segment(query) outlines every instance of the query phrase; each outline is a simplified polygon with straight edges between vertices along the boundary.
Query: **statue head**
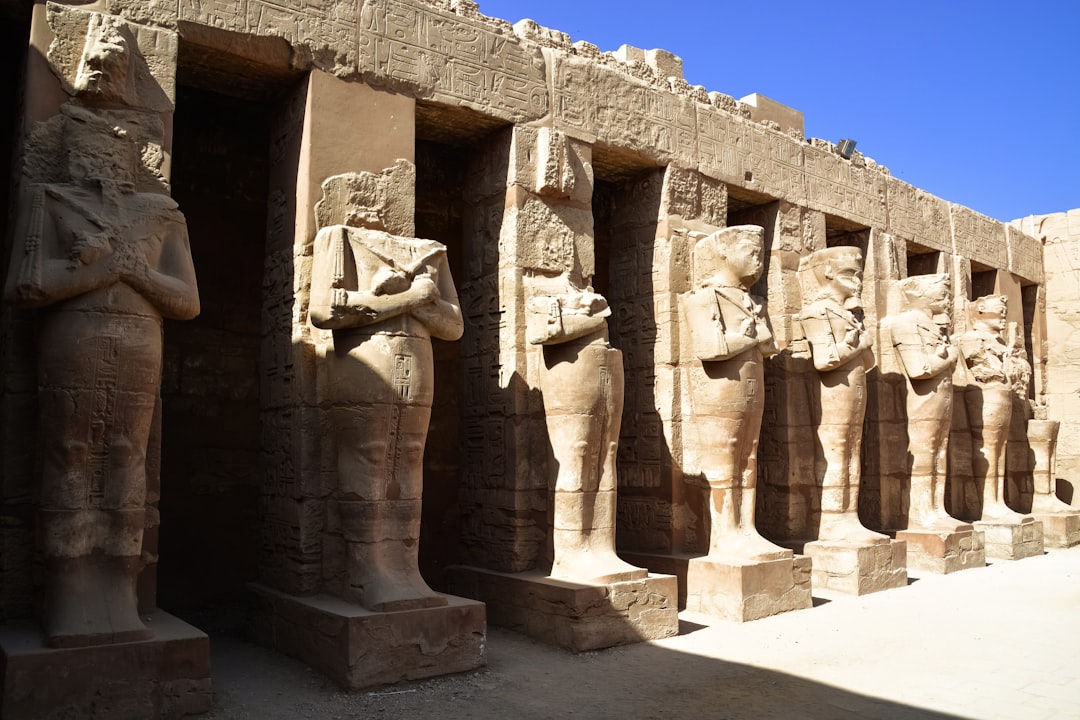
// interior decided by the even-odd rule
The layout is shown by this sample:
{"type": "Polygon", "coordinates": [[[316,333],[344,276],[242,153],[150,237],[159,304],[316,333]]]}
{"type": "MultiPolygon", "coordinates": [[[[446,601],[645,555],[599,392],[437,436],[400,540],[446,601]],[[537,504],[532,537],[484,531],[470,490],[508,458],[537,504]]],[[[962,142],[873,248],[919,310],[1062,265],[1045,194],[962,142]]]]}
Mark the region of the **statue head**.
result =
{"type": "Polygon", "coordinates": [[[971,315],[972,322],[975,328],[996,334],[1002,334],[1006,327],[1006,323],[1008,299],[1007,295],[987,295],[974,300],[971,315]]]}
{"type": "Polygon", "coordinates": [[[804,300],[811,301],[828,298],[842,304],[849,309],[859,307],[862,284],[863,256],[860,248],[851,246],[837,246],[816,251],[800,261],[800,269],[802,273],[810,272],[817,286],[817,292],[804,300]]]}
{"type": "Polygon", "coordinates": [[[124,23],[118,18],[93,12],[90,20],[85,43],[76,73],[74,89],[80,97],[106,101],[117,101],[129,96],[133,80],[132,61],[132,46],[134,42],[129,36],[124,23]]]}
{"type": "Polygon", "coordinates": [[[910,276],[899,281],[900,287],[910,307],[924,308],[934,315],[948,315],[951,305],[951,276],[947,273],[910,276]]]}
{"type": "Polygon", "coordinates": [[[696,288],[708,284],[740,287],[746,290],[757,281],[763,271],[764,229],[756,225],[739,225],[721,229],[698,239],[693,249],[693,269],[696,288]]]}

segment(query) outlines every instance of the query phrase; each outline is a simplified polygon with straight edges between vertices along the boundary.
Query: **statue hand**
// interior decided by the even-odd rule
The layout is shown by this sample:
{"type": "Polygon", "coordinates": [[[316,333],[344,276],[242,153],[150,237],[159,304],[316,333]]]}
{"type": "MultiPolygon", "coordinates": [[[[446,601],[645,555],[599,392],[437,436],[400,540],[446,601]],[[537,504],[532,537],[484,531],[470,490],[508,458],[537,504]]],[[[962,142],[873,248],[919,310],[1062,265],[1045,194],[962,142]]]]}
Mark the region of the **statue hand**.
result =
{"type": "Polygon", "coordinates": [[[343,308],[348,306],[348,291],[343,288],[338,288],[336,287],[331,289],[331,293],[330,304],[332,308],[343,308]]]}
{"type": "Polygon", "coordinates": [[[415,277],[412,284],[413,290],[419,294],[419,299],[423,302],[430,302],[439,299],[440,295],[438,288],[433,278],[427,274],[423,274],[415,277]]]}

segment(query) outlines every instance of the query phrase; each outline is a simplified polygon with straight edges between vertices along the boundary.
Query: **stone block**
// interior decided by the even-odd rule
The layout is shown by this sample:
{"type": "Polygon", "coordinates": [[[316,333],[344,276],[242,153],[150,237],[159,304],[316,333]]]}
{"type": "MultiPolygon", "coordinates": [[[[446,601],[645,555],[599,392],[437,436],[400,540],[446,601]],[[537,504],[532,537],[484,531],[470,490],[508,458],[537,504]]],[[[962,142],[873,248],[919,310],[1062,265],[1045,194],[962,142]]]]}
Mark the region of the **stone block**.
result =
{"type": "Polygon", "coordinates": [[[1014,522],[1002,521],[978,521],[973,524],[976,530],[985,532],[985,545],[986,557],[1001,560],[1017,560],[1044,554],[1044,546],[1043,525],[1030,516],[1023,516],[1022,520],[1014,522]]]}
{"type": "Polygon", "coordinates": [[[3,682],[0,716],[10,720],[58,720],[70,718],[100,718],[104,720],[142,720],[146,718],[171,719],[208,712],[212,702],[210,649],[207,634],[158,609],[145,621],[155,637],[143,641],[76,648],[57,649],[45,647],[40,630],[31,623],[11,623],[0,628],[3,682]]]}
{"type": "Polygon", "coordinates": [[[907,586],[906,543],[899,539],[872,544],[858,544],[841,542],[819,541],[807,542],[804,547],[804,554],[812,559],[812,581],[815,592],[826,594],[862,595],[883,590],[907,586]]]}
{"type": "Polygon", "coordinates": [[[679,609],[736,622],[750,621],[789,611],[812,607],[811,580],[811,559],[801,556],[754,562],[733,560],[715,561],[702,556],[623,553],[624,557],[633,564],[648,567],[651,571],[669,573],[677,577],[679,592],[679,609]]]}
{"type": "Polygon", "coordinates": [[[447,569],[446,579],[455,593],[485,601],[492,624],[508,628],[544,642],[580,652],[678,635],[677,583],[674,576],[651,574],[645,578],[599,585],[577,583],[552,579],[538,570],[509,574],[468,566],[455,566],[447,569]]]}
{"type": "Polygon", "coordinates": [[[447,595],[447,606],[392,612],[374,612],[329,595],[293,596],[253,583],[250,587],[254,600],[250,634],[257,642],[296,657],[345,687],[354,689],[472,670],[486,665],[486,617],[483,603],[447,595]]]}
{"type": "Polygon", "coordinates": [[[984,567],[986,563],[985,543],[984,534],[968,525],[956,531],[942,531],[915,529],[896,532],[896,539],[907,543],[907,567],[924,573],[946,574],[966,569],[984,567]]]}
{"type": "Polygon", "coordinates": [[[1033,513],[1032,517],[1043,525],[1043,533],[1044,547],[1067,548],[1080,544],[1080,513],[1057,512],[1055,513],[1033,513]]]}

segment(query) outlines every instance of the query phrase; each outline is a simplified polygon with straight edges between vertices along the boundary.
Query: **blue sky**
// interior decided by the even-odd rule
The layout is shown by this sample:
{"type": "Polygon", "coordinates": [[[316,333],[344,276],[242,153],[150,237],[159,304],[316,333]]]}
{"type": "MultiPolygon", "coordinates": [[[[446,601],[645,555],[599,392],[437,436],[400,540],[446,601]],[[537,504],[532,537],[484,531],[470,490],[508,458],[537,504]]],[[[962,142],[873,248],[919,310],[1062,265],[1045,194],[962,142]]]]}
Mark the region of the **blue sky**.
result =
{"type": "Polygon", "coordinates": [[[611,52],[624,43],[645,49],[663,48],[683,58],[686,81],[739,98],[756,92],[804,112],[806,135],[832,140],[855,138],[859,150],[909,183],[1003,221],[1080,207],[1080,3],[1073,0],[1030,0],[1023,2],[956,0],[888,2],[835,0],[747,2],[671,0],[479,0],[481,13],[515,22],[525,17],[611,52]]]}

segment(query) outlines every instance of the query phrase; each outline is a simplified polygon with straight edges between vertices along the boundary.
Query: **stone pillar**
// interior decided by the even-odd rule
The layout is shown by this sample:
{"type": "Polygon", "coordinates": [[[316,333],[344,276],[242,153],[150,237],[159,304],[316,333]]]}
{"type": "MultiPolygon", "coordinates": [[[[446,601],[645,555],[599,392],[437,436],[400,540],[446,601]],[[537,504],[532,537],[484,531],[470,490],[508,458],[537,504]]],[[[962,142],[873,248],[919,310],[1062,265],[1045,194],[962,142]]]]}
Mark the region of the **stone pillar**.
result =
{"type": "MultiPolygon", "coordinates": [[[[414,100],[313,71],[282,112],[274,145],[265,300],[267,329],[264,345],[263,458],[268,471],[261,498],[264,515],[261,581],[252,586],[254,605],[250,630],[260,642],[297,656],[347,687],[355,688],[474,669],[485,663],[485,615],[482,603],[420,589],[425,598],[403,597],[395,580],[370,581],[372,567],[400,574],[401,584],[423,585],[414,575],[419,509],[414,487],[401,502],[391,498],[377,512],[354,476],[343,477],[338,445],[353,437],[350,422],[363,421],[364,401],[342,409],[342,395],[333,388],[342,378],[332,365],[344,361],[323,311],[313,311],[312,282],[317,273],[315,239],[321,228],[401,239],[396,244],[426,248],[425,241],[412,240],[415,202],[414,100]],[[371,528],[387,533],[386,543],[368,542],[371,528]]],[[[392,419],[387,447],[403,447],[426,435],[427,427],[410,429],[403,418],[400,427],[392,419]]]]}
{"type": "MultiPolygon", "coordinates": [[[[41,545],[33,549],[45,569],[45,586],[31,591],[44,595],[41,626],[22,620],[6,624],[0,640],[5,660],[0,715],[13,718],[78,716],[119,718],[176,717],[208,710],[211,698],[207,635],[156,608],[157,503],[159,495],[161,343],[162,318],[188,319],[198,314],[199,302],[184,218],[168,195],[177,35],[172,31],[66,5],[34,5],[23,107],[18,215],[5,298],[21,308],[42,308],[32,314],[19,309],[7,331],[22,339],[5,357],[4,412],[25,411],[21,426],[4,422],[5,477],[22,462],[20,483],[5,482],[4,503],[37,508],[41,545]],[[37,394],[42,433],[35,433],[33,394],[37,394]],[[35,324],[40,343],[36,357],[30,328],[35,324]]],[[[11,562],[26,561],[33,541],[14,542],[9,528],[4,537],[4,613],[18,617],[27,609],[11,599],[30,599],[31,578],[10,575],[11,562]]]]}
{"type": "MultiPolygon", "coordinates": [[[[455,591],[486,601],[491,622],[519,629],[539,639],[580,651],[672,635],[677,632],[676,584],[674,577],[647,575],[642,571],[615,574],[612,578],[568,578],[575,570],[561,566],[552,578],[552,528],[558,522],[562,532],[569,528],[555,496],[558,468],[551,443],[559,442],[546,423],[542,365],[546,361],[544,346],[526,341],[526,319],[530,298],[547,297],[544,287],[564,279],[564,285],[585,290],[596,274],[592,203],[592,147],[552,128],[515,126],[508,138],[501,137],[490,158],[506,157],[503,213],[496,211],[495,183],[479,182],[476,191],[491,190],[491,213],[478,213],[474,227],[480,241],[491,237],[493,220],[500,218],[497,262],[492,256],[492,247],[479,241],[466,251],[469,265],[484,270],[482,281],[463,289],[466,320],[466,367],[480,407],[470,418],[466,441],[490,444],[495,455],[514,460],[497,467],[482,465],[482,477],[470,466],[463,496],[464,534],[471,564],[447,570],[455,591]],[[487,337],[486,351],[499,357],[497,367],[478,354],[471,359],[473,336],[487,337]],[[485,533],[498,541],[488,555],[474,538],[485,533]],[[493,423],[498,432],[481,436],[475,423],[493,423]],[[501,317],[497,325],[490,322],[494,307],[501,317]]],[[[488,179],[501,177],[499,169],[488,164],[488,179]]]]}

